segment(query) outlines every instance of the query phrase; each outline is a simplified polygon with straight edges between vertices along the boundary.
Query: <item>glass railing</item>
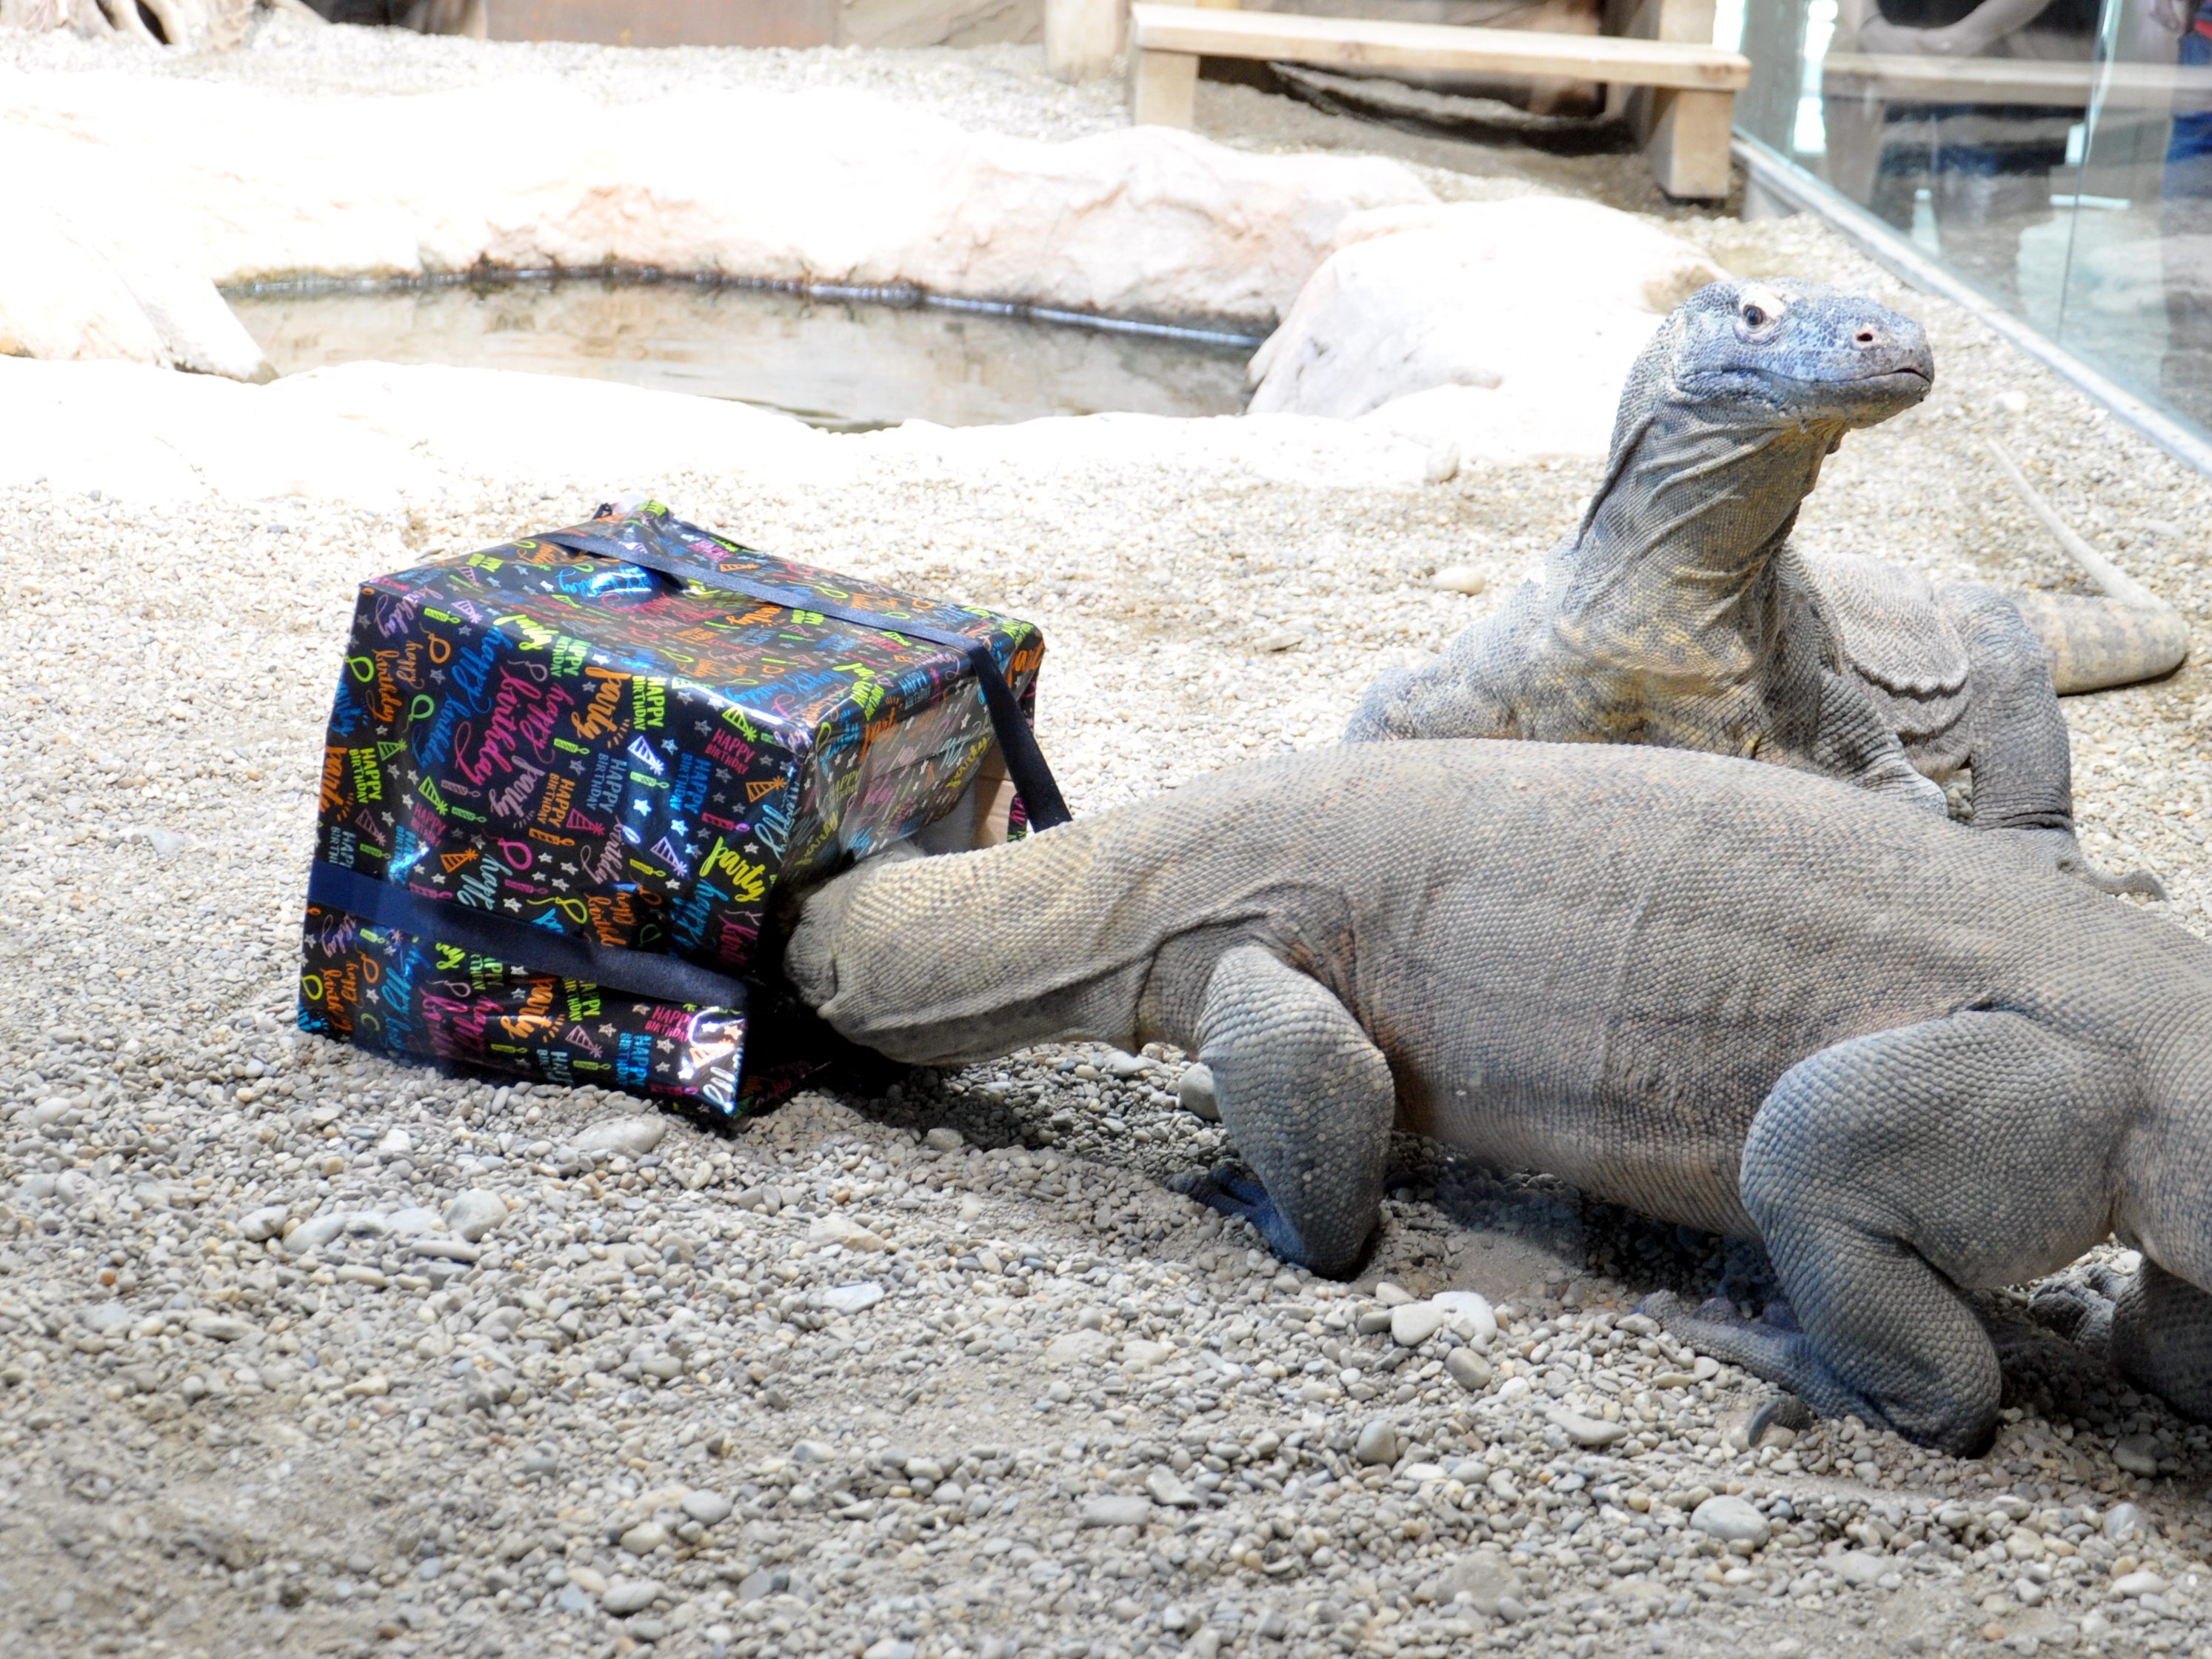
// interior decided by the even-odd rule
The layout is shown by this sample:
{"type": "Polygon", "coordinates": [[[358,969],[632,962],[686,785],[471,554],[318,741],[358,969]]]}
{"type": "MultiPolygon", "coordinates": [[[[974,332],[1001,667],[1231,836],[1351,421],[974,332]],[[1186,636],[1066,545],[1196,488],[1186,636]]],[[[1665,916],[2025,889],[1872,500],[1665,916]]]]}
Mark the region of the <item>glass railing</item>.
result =
{"type": "Polygon", "coordinates": [[[1738,100],[1738,129],[1875,216],[1978,293],[2202,436],[2212,435],[2212,0],[1747,0],[1721,6],[1720,30],[1736,31],[1754,66],[1752,85],[1738,100]]]}

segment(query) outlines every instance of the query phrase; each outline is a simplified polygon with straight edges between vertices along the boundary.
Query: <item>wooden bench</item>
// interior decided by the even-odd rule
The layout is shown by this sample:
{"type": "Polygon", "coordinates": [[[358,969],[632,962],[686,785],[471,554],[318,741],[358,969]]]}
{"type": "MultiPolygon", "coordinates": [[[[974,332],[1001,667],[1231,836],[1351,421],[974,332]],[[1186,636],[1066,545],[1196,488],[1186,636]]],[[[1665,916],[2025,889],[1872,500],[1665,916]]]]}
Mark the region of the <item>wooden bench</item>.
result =
{"type": "Polygon", "coordinates": [[[1829,96],[1870,96],[1907,101],[2086,108],[2098,100],[2106,107],[2169,111],[2184,97],[2197,107],[2212,97],[2212,70],[2170,63],[2057,61],[2014,58],[1960,58],[1832,52],[1824,58],[1823,93],[1829,96]]]}
{"type": "Polygon", "coordinates": [[[1576,78],[1646,91],[1630,103],[1630,112],[1661,188],[1671,197],[1712,198],[1728,194],[1734,94],[1748,82],[1750,64],[1741,54],[1712,46],[1712,0],[1646,0],[1626,36],[1588,36],[1139,3],[1130,7],[1133,112],[1138,123],[1191,127],[1199,60],[1206,56],[1293,63],[1339,70],[1412,70],[1513,76],[1576,78]]]}

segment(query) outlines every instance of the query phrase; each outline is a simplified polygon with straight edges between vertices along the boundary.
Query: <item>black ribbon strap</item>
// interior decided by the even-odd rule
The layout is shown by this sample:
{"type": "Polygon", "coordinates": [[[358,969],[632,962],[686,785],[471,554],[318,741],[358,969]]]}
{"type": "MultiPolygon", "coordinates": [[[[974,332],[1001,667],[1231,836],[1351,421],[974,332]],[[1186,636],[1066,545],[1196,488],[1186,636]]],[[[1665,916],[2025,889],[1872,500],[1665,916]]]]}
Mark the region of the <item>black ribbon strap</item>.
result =
{"type": "Polygon", "coordinates": [[[543,927],[474,906],[424,897],[403,886],[319,860],[310,867],[309,902],[349,914],[369,924],[458,946],[532,973],[550,974],[637,996],[675,1004],[746,1012],[747,991],[740,981],[676,957],[599,943],[589,938],[543,927]]]}
{"type": "Polygon", "coordinates": [[[615,559],[681,580],[689,580],[793,610],[813,611],[876,631],[897,634],[961,652],[975,672],[1000,749],[1034,828],[1044,830],[1073,820],[1035,737],[987,641],[912,620],[896,620],[855,607],[842,606],[801,590],[782,588],[625,545],[611,539],[570,532],[539,534],[532,539],[586,555],[615,559]]]}

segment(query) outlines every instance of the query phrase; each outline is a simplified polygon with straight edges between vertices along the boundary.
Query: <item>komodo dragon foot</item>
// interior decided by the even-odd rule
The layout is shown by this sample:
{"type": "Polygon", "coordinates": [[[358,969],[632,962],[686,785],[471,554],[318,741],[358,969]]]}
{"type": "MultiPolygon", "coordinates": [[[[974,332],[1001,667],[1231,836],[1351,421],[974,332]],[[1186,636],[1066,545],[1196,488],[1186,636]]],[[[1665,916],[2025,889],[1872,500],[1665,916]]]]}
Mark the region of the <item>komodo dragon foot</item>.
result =
{"type": "Polygon", "coordinates": [[[2091,863],[2073,835],[2063,829],[2013,830],[2060,872],[2078,878],[2109,895],[2132,894],[2164,902],[2169,896],[2160,880],[2150,872],[2136,870],[2120,876],[2107,875],[2091,863]]]}
{"type": "Polygon", "coordinates": [[[2090,1264],[2036,1288],[2027,1310],[2033,1320],[2056,1334],[2100,1355],[2109,1351],[2112,1319],[2118,1301],[2130,1282],[2128,1277],[2100,1264],[2090,1264]]]}
{"type": "Polygon", "coordinates": [[[1837,1377],[1791,1317],[1755,1322],[1741,1318],[1729,1305],[1709,1303],[1692,1313],[1670,1291],[1657,1291],[1644,1298],[1638,1310],[1659,1323],[1679,1341],[1778,1386],[1790,1397],[1789,1402],[1770,1401],[1753,1415],[1750,1444],[1772,1426],[1806,1427],[1811,1416],[1832,1417],[1856,1416],[1868,1424],[1887,1425],[1890,1419],[1876,1406],[1837,1377]]]}
{"type": "Polygon", "coordinates": [[[1170,1177],[1166,1184],[1173,1190],[1225,1216],[1248,1221],[1279,1255],[1286,1254],[1285,1245],[1295,1245],[1296,1237],[1268,1195],[1262,1182],[1234,1164],[1222,1163],[1210,1171],[1186,1171],[1170,1177]]]}
{"type": "MultiPolygon", "coordinates": [[[[1799,1433],[1810,1428],[1817,1419],[1814,1411],[1793,1393],[1781,1392],[1769,1397],[1754,1409],[1745,1428],[1746,1448],[1756,1450],[1771,1430],[1783,1427],[1799,1433]]],[[[1685,1316],[1689,1324],[1742,1330],[1756,1328],[1726,1297],[1714,1297],[1685,1316]]],[[[1768,1331],[1789,1334],[1801,1329],[1787,1302],[1777,1299],[1767,1302],[1759,1322],[1768,1331]]],[[[1645,1300],[1639,1311],[1666,1324],[1669,1310],[1679,1311],[1680,1306],[1669,1297],[1662,1304],[1662,1292],[1645,1300]]]]}
{"type": "Polygon", "coordinates": [[[2212,1421],[2212,1297],[2147,1260],[2133,1275],[2092,1263],[2039,1287],[2029,1305],[2031,1317],[2082,1347],[2104,1357],[2136,1387],[2157,1395],[2185,1419],[2197,1422],[2212,1421]]]}

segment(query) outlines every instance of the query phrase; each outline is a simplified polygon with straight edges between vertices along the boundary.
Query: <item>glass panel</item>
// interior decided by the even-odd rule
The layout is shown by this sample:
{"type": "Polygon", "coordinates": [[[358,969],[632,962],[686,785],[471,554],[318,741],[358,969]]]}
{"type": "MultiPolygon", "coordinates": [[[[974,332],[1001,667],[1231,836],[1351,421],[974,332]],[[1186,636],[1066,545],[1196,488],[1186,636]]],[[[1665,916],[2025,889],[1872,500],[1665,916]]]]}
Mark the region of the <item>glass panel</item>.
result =
{"type": "Polygon", "coordinates": [[[1752,0],[1745,30],[1747,52],[1774,55],[1747,99],[1745,128],[1891,224],[2000,305],[2057,327],[2065,272],[2066,228],[2052,198],[2075,197],[2098,40],[2099,0],[1752,0]]]}
{"type": "Polygon", "coordinates": [[[2212,0],[2106,0],[2106,63],[2087,125],[2059,338],[2070,350],[2201,429],[2212,426],[2212,0]]]}
{"type": "Polygon", "coordinates": [[[1750,88],[1737,100],[1738,128],[1893,226],[1947,269],[2129,389],[2202,431],[2212,428],[2212,0],[1741,0],[1741,43],[1754,65],[1750,88]]]}

